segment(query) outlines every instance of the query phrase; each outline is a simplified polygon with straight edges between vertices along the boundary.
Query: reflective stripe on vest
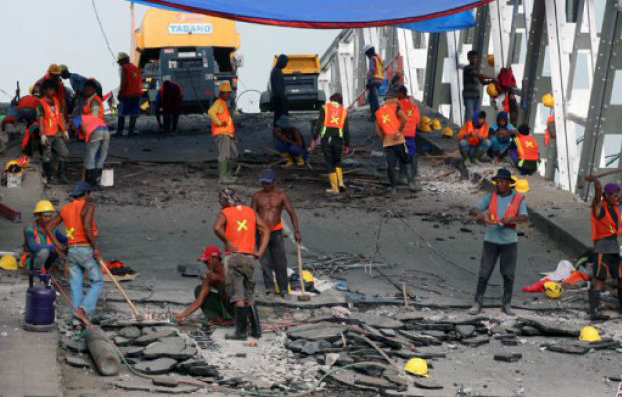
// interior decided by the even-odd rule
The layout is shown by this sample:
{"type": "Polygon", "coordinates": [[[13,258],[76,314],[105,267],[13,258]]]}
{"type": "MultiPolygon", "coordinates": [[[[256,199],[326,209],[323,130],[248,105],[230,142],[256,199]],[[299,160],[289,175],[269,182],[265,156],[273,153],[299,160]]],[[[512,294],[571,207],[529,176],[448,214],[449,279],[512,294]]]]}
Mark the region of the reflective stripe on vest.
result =
{"type": "Polygon", "coordinates": [[[40,101],[44,110],[44,114],[43,119],[44,119],[43,132],[46,136],[57,136],[60,126],[63,131],[64,129],[63,118],[61,114],[61,109],[59,101],[54,95],[52,99],[55,108],[54,112],[46,99],[42,98],[40,101]]]}
{"type": "Polygon", "coordinates": [[[375,80],[384,81],[384,71],[383,62],[379,55],[376,54],[371,57],[374,61],[374,66],[375,64],[373,79],[375,80]]]}
{"type": "Polygon", "coordinates": [[[94,94],[88,100],[86,104],[83,108],[83,110],[82,114],[87,115],[92,115],[91,108],[92,102],[95,101],[99,104],[99,109],[97,117],[101,118],[103,120],[104,118],[103,103],[101,99],[98,95],[94,94]]]}
{"type": "Polygon", "coordinates": [[[226,220],[225,231],[225,235],[230,245],[237,249],[234,253],[250,254],[254,253],[256,241],[256,216],[254,211],[249,207],[241,205],[224,208],[222,212],[226,220]]]}
{"type": "Polygon", "coordinates": [[[536,140],[530,136],[526,135],[522,135],[518,134],[515,139],[518,155],[519,161],[518,166],[522,166],[524,161],[539,161],[538,145],[536,140]]]}
{"type": "Polygon", "coordinates": [[[410,98],[404,98],[398,100],[399,104],[405,115],[407,119],[407,122],[403,130],[403,135],[408,138],[412,138],[416,137],[417,125],[419,122],[419,110],[418,106],[413,103],[410,98]]]}
{"type": "Polygon", "coordinates": [[[225,123],[225,126],[217,126],[213,121],[211,125],[213,138],[219,135],[228,135],[233,137],[235,133],[235,129],[232,118],[229,111],[226,101],[221,98],[217,98],[216,101],[221,101],[224,110],[222,113],[218,113],[217,117],[221,123],[225,123]]]}
{"type": "Polygon", "coordinates": [[[347,117],[347,110],[336,102],[329,102],[324,105],[324,113],[325,115],[323,123],[323,127],[321,133],[321,138],[325,135],[327,128],[334,128],[339,130],[339,138],[343,138],[343,130],[347,117]]]}
{"type": "MultiPolygon", "coordinates": [[[[82,211],[86,202],[84,199],[75,199],[63,207],[60,212],[60,216],[64,223],[66,228],[66,234],[69,244],[88,244],[84,227],[82,220],[82,211]]],[[[95,219],[93,219],[93,235],[97,237],[97,229],[95,219]]]]}
{"type": "Polygon", "coordinates": [[[622,235],[622,226],[620,222],[620,210],[618,206],[613,206],[618,220],[618,227],[617,229],[608,207],[610,207],[605,203],[601,203],[605,213],[603,218],[599,219],[595,216],[593,208],[589,210],[591,211],[592,234],[592,240],[594,241],[616,235],[622,235]]]}
{"type": "Polygon", "coordinates": [[[397,104],[390,103],[384,105],[377,110],[375,114],[376,118],[376,122],[379,126],[384,135],[396,135],[399,131],[400,125],[400,121],[397,115],[397,104]]]}
{"type": "MultiPolygon", "coordinates": [[[[512,218],[516,217],[519,213],[521,203],[524,197],[514,192],[514,195],[503,216],[503,218],[512,218]]],[[[498,218],[498,193],[493,191],[490,201],[488,211],[488,216],[490,221],[497,223],[501,221],[498,218]]],[[[517,228],[515,224],[510,224],[506,226],[513,229],[517,228]]]]}
{"type": "Polygon", "coordinates": [[[555,117],[556,116],[552,115],[548,117],[546,123],[547,123],[547,127],[545,131],[545,137],[544,142],[545,146],[549,146],[550,144],[551,136],[548,125],[550,123],[555,121],[555,117]]]}

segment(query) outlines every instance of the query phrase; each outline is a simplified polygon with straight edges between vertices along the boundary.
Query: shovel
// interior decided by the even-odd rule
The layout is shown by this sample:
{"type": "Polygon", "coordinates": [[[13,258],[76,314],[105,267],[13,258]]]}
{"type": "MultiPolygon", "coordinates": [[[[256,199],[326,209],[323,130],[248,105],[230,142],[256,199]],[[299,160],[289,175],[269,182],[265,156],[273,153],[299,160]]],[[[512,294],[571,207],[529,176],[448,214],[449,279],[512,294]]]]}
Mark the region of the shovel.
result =
{"type": "Polygon", "coordinates": [[[297,243],[297,250],[298,264],[299,278],[301,289],[302,294],[298,296],[297,300],[300,301],[308,301],[312,300],[310,295],[306,293],[304,283],[302,265],[302,256],[300,243],[297,243]]]}

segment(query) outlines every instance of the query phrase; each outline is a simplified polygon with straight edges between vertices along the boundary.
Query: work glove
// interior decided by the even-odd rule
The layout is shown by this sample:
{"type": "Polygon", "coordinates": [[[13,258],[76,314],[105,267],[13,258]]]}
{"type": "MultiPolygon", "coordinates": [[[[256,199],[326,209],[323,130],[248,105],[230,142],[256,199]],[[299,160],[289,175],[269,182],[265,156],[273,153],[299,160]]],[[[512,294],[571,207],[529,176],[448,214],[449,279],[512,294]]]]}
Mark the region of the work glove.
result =
{"type": "Polygon", "coordinates": [[[50,145],[46,135],[42,134],[41,133],[40,140],[41,145],[46,146],[50,145]]]}

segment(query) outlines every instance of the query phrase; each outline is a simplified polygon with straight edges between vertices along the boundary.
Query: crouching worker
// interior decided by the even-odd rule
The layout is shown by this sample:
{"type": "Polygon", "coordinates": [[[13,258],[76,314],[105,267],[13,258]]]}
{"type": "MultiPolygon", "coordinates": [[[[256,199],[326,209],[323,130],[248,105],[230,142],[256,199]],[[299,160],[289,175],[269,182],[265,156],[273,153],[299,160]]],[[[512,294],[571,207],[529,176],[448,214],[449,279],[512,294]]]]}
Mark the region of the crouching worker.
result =
{"type": "Polygon", "coordinates": [[[195,301],[180,314],[175,316],[178,324],[182,325],[186,318],[200,308],[205,318],[205,323],[212,322],[220,322],[230,320],[233,312],[232,307],[225,292],[225,273],[222,261],[222,253],[214,246],[207,246],[199,260],[205,264],[210,272],[204,277],[201,285],[196,287],[194,293],[195,297],[195,301]]]}
{"type": "Polygon", "coordinates": [[[275,147],[286,162],[283,168],[291,168],[294,164],[294,158],[296,161],[296,166],[304,166],[307,156],[307,152],[304,140],[298,128],[290,126],[289,117],[283,114],[276,122],[274,130],[275,147]]]}
{"type": "MultiPolygon", "coordinates": [[[[24,227],[24,240],[23,249],[26,256],[24,264],[26,269],[41,271],[44,273],[57,261],[58,255],[55,247],[52,241],[46,234],[46,228],[52,219],[55,213],[55,209],[51,202],[46,200],[42,200],[37,203],[33,212],[35,218],[32,223],[24,227]]],[[[54,232],[56,239],[63,245],[67,245],[67,239],[57,228],[54,232]]]]}
{"type": "Polygon", "coordinates": [[[458,136],[460,153],[464,160],[466,165],[477,164],[487,152],[490,147],[491,143],[489,139],[489,126],[486,120],[486,113],[482,111],[474,113],[472,121],[467,121],[462,127],[458,136]]]}
{"type": "Polygon", "coordinates": [[[85,166],[85,181],[92,186],[100,186],[101,176],[103,171],[103,167],[108,153],[110,138],[110,132],[106,124],[101,118],[85,114],[81,116],[77,116],[73,118],[73,124],[77,132],[78,138],[86,143],[85,166]]]}
{"type": "Polygon", "coordinates": [[[225,245],[226,288],[231,301],[235,308],[235,333],[225,335],[227,339],[240,340],[247,340],[247,317],[251,317],[251,335],[256,338],[261,337],[261,327],[257,310],[254,304],[254,293],[255,285],[253,278],[254,264],[264,253],[268,244],[270,235],[268,227],[250,207],[244,206],[234,190],[230,188],[225,188],[219,192],[219,201],[222,208],[214,225],[214,231],[217,236],[225,245]],[[256,231],[261,235],[260,248],[256,250],[256,231]]]}

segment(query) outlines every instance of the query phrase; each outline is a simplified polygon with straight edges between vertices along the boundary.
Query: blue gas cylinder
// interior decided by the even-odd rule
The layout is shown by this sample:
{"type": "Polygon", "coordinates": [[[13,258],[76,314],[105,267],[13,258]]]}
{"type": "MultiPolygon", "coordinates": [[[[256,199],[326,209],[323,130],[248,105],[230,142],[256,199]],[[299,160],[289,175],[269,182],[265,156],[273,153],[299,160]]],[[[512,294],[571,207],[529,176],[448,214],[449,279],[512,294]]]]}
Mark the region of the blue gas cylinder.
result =
{"type": "Polygon", "coordinates": [[[55,320],[55,308],[54,303],[56,296],[54,289],[52,289],[50,284],[51,276],[46,274],[37,274],[41,282],[37,285],[34,285],[34,273],[31,271],[29,278],[29,286],[26,295],[25,321],[27,325],[38,326],[44,326],[54,324],[55,320]]]}

